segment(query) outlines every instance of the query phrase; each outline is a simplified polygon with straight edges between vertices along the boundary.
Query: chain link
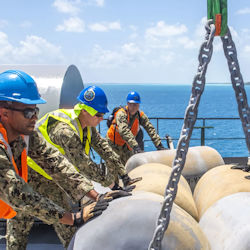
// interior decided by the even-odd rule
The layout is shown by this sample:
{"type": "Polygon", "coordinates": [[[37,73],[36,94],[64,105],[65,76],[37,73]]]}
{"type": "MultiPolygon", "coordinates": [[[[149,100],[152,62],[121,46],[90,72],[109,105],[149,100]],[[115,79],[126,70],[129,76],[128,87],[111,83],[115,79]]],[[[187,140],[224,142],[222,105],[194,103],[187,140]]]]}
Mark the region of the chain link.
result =
{"type": "Polygon", "coordinates": [[[184,166],[189,145],[190,139],[196,120],[198,112],[198,108],[199,102],[205,86],[205,78],[207,67],[211,59],[213,51],[213,42],[215,31],[215,27],[212,20],[208,20],[208,21],[205,27],[206,29],[205,41],[203,43],[200,48],[198,60],[199,60],[198,72],[194,78],[192,86],[192,91],[189,102],[185,113],[184,122],[180,136],[177,146],[177,150],[168,184],[165,191],[165,196],[161,211],[157,222],[157,226],[154,233],[152,241],[151,241],[148,250],[161,250],[161,242],[169,223],[172,206],[177,193],[179,179],[180,179],[182,170],[184,166]]]}
{"type": "MultiPolygon", "coordinates": [[[[149,250],[161,250],[161,242],[169,223],[171,210],[173,205],[173,202],[176,196],[178,187],[178,183],[181,176],[181,172],[184,166],[191,136],[193,128],[197,118],[199,102],[205,86],[205,76],[208,64],[210,62],[213,51],[213,41],[215,32],[215,28],[212,20],[208,20],[206,27],[206,32],[205,41],[201,46],[198,59],[199,61],[198,71],[193,81],[192,92],[188,106],[185,113],[184,122],[179,140],[178,142],[176,156],[173,164],[173,168],[165,192],[165,196],[161,211],[157,222],[157,226],[154,233],[153,238],[149,246],[149,250]]],[[[236,48],[231,36],[230,30],[228,29],[227,34],[221,38],[225,55],[227,59],[229,69],[231,76],[232,85],[234,89],[238,106],[238,110],[246,140],[246,144],[250,155],[250,110],[248,105],[247,96],[245,91],[244,84],[238,61],[236,48]]]]}
{"type": "Polygon", "coordinates": [[[231,36],[230,30],[228,28],[227,34],[223,37],[221,37],[221,38],[223,45],[224,52],[227,60],[229,69],[231,76],[232,85],[234,89],[237,102],[239,115],[242,123],[243,130],[245,135],[246,143],[248,150],[249,154],[250,152],[250,112],[248,104],[247,97],[244,86],[244,82],[241,74],[239,65],[237,57],[237,53],[236,48],[231,36]]]}

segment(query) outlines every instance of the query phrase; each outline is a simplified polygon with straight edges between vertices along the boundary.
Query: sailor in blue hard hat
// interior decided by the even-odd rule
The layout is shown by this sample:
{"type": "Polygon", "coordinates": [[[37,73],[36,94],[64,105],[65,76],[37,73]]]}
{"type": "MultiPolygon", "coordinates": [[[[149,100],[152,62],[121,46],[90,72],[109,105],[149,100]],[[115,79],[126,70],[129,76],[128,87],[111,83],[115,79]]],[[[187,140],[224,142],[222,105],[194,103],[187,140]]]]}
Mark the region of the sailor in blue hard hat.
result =
{"type": "MultiPolygon", "coordinates": [[[[34,129],[36,120],[38,116],[39,110],[36,104],[42,104],[47,102],[43,99],[42,99],[38,91],[36,83],[33,78],[26,73],[19,70],[9,70],[0,74],[0,96],[1,106],[10,111],[12,111],[8,113],[13,113],[13,120],[17,121],[11,123],[14,129],[16,129],[25,135],[29,135],[34,129]],[[19,118],[18,118],[20,114],[24,115],[19,118]],[[24,118],[22,121],[18,120],[24,118]]],[[[2,115],[2,120],[4,117],[2,115]]]]}
{"type": "Polygon", "coordinates": [[[124,192],[117,193],[109,193],[112,198],[130,195],[127,191],[132,189],[123,191],[119,185],[114,184],[119,182],[119,177],[126,174],[125,166],[121,162],[118,156],[113,151],[105,139],[101,137],[100,133],[97,131],[96,126],[103,120],[103,116],[108,112],[107,104],[108,104],[106,95],[100,87],[96,86],[89,86],[80,92],[77,99],[80,102],[75,105],[73,109],[61,109],[48,113],[38,121],[37,128],[48,142],[60,150],[78,170],[81,173],[89,179],[97,182],[106,187],[110,187],[115,190],[120,189],[124,192]],[[96,151],[105,162],[102,168],[94,161],[94,155],[92,151],[92,147],[96,151]]]}
{"type": "Polygon", "coordinates": [[[7,249],[26,249],[27,245],[29,232],[34,222],[35,216],[48,224],[52,224],[65,248],[67,247],[78,226],[82,225],[89,219],[101,214],[104,209],[108,206],[107,200],[101,199],[81,209],[82,211],[74,213],[66,212],[72,210],[69,206],[69,198],[73,200],[79,200],[86,195],[96,200],[99,194],[95,192],[92,183],[79,173],[71,163],[55,148],[50,146],[37,131],[34,131],[35,124],[38,118],[38,109],[35,104],[41,104],[47,102],[40,95],[36,83],[33,78],[26,73],[18,70],[10,70],[0,74],[0,167],[1,171],[0,178],[0,218],[7,219],[6,240],[7,249]],[[71,227],[62,224],[72,225],[71,227]]]}
{"type": "Polygon", "coordinates": [[[143,152],[144,148],[143,139],[143,135],[142,131],[141,126],[145,129],[153,142],[157,150],[161,150],[165,149],[161,141],[160,137],[144,112],[139,109],[140,107],[141,99],[139,93],[135,91],[132,91],[128,93],[126,100],[128,104],[124,107],[120,106],[120,108],[115,112],[112,123],[107,132],[107,136],[109,143],[114,150],[120,157],[123,163],[126,164],[127,160],[134,154],[143,152]]]}

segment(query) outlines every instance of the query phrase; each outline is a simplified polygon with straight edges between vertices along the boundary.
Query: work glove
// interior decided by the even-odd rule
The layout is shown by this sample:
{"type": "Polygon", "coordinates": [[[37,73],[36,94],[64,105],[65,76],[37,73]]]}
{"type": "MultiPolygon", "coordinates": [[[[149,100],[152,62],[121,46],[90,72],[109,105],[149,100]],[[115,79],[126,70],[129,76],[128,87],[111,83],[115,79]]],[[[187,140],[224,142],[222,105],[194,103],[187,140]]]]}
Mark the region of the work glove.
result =
{"type": "Polygon", "coordinates": [[[125,187],[118,186],[120,185],[116,183],[115,184],[112,188],[112,190],[122,190],[128,192],[130,192],[137,186],[133,185],[129,185],[125,187]]]}
{"type": "Polygon", "coordinates": [[[107,192],[104,194],[99,195],[98,200],[102,200],[103,195],[105,197],[112,197],[110,198],[115,199],[128,196],[133,195],[129,192],[124,190],[114,190],[107,192]]]}
{"type": "MultiPolygon", "coordinates": [[[[245,172],[250,172],[250,165],[246,164],[247,165],[241,165],[237,164],[233,166],[232,165],[231,169],[241,170],[245,172]]],[[[250,176],[245,176],[246,179],[250,180],[250,176]]]]}
{"type": "Polygon", "coordinates": [[[126,174],[122,176],[121,177],[124,187],[131,185],[137,182],[142,180],[142,177],[139,177],[132,179],[127,175],[129,174],[126,174]]]}
{"type": "Polygon", "coordinates": [[[79,227],[89,221],[102,214],[103,210],[104,210],[109,206],[108,201],[102,200],[100,200],[96,202],[92,202],[91,204],[84,206],[86,207],[81,208],[81,211],[74,213],[73,214],[74,218],[74,222],[73,225],[79,227]]]}
{"type": "Polygon", "coordinates": [[[236,169],[241,170],[246,172],[250,172],[250,166],[248,165],[243,165],[236,164],[230,168],[232,169],[236,169]]]}
{"type": "Polygon", "coordinates": [[[156,150],[165,150],[166,149],[162,144],[161,142],[156,148],[158,149],[156,150]]]}
{"type": "Polygon", "coordinates": [[[133,149],[134,154],[141,153],[145,152],[138,146],[135,146],[133,149]]]}

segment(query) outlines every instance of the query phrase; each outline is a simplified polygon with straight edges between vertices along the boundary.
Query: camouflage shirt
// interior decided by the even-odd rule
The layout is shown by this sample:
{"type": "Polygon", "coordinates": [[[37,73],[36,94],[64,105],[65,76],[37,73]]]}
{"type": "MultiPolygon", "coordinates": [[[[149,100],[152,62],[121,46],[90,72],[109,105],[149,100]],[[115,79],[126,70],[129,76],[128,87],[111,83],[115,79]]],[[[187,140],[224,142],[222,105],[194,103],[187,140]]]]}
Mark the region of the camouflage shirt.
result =
{"type": "Polygon", "coordinates": [[[135,138],[130,129],[131,126],[136,118],[138,119],[140,124],[147,132],[156,147],[161,143],[161,140],[155,129],[152,124],[149,120],[147,116],[143,113],[143,114],[140,118],[138,112],[136,112],[136,114],[132,116],[130,116],[130,121],[128,124],[128,118],[127,113],[123,110],[119,110],[116,115],[115,117],[117,126],[115,127],[118,129],[119,133],[121,136],[127,143],[131,148],[138,146],[138,144],[135,138]]]}
{"type": "Polygon", "coordinates": [[[95,127],[91,127],[92,134],[91,139],[91,147],[99,154],[101,158],[105,160],[107,168],[107,174],[104,174],[102,169],[91,159],[90,155],[86,154],[84,149],[87,138],[87,128],[83,129],[83,143],[82,143],[78,134],[67,124],[63,122],[57,121],[49,125],[48,132],[49,136],[52,142],[60,146],[64,149],[66,158],[74,165],[88,178],[92,180],[100,183],[104,186],[110,185],[118,176],[118,175],[122,176],[126,173],[124,165],[121,162],[119,157],[112,149],[108,143],[107,140],[102,137],[96,129],[95,127]]]}
{"type": "MultiPolygon", "coordinates": [[[[64,209],[54,203],[33,190],[29,184],[25,183],[23,179],[18,175],[16,173],[6,151],[4,146],[0,143],[0,198],[4,201],[12,206],[16,211],[20,210],[39,218],[49,224],[57,222],[62,217],[65,212],[64,209]]],[[[28,155],[50,175],[66,192],[70,193],[78,200],[93,188],[92,184],[85,178],[77,172],[72,164],[55,149],[50,146],[35,130],[30,136],[28,155]]],[[[14,159],[18,167],[20,168],[20,159],[21,153],[26,145],[22,138],[20,136],[10,144],[14,159]]]]}

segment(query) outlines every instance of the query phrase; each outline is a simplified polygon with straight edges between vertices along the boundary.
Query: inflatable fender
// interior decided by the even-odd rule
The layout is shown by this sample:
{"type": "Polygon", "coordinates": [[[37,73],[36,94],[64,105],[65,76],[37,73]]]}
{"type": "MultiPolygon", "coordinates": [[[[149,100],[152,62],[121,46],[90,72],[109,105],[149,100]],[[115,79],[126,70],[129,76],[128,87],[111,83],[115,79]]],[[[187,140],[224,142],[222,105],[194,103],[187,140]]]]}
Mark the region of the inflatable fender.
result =
{"type": "MultiPolygon", "coordinates": [[[[132,196],[123,198],[112,201],[107,209],[100,216],[84,225],[78,230],[72,239],[68,248],[68,250],[133,250],[143,250],[147,249],[155,231],[156,223],[162,205],[159,200],[161,196],[150,193],[141,194],[137,195],[136,193],[132,196]]],[[[209,244],[205,236],[201,230],[198,223],[188,214],[178,206],[174,204],[172,209],[170,223],[162,241],[162,250],[177,249],[210,249],[209,244]]]]}
{"type": "MultiPolygon", "coordinates": [[[[198,146],[196,147],[189,147],[187,155],[186,160],[182,174],[184,176],[190,176],[204,173],[210,169],[217,166],[225,164],[221,156],[216,150],[210,147],[206,146],[198,146]]],[[[126,165],[127,172],[129,172],[135,168],[141,165],[148,163],[159,163],[164,164],[168,166],[172,166],[173,161],[176,155],[176,149],[171,149],[173,150],[168,150],[154,151],[137,154],[133,155],[127,162],[126,165]]]]}
{"type": "Polygon", "coordinates": [[[205,212],[201,218],[200,222],[200,226],[210,243],[211,249],[216,250],[245,250],[250,249],[250,223],[249,225],[250,217],[249,209],[250,205],[250,192],[241,192],[234,194],[230,195],[219,200],[215,203],[205,212]]]}
{"type": "MultiPolygon", "coordinates": [[[[182,174],[187,180],[190,186],[192,191],[193,191],[196,184],[201,176],[210,169],[220,165],[224,164],[224,161],[220,154],[214,149],[210,147],[206,146],[198,146],[196,147],[189,147],[187,155],[186,160],[182,174]]],[[[172,167],[173,161],[176,155],[176,149],[172,149],[170,150],[152,151],[133,155],[127,162],[125,166],[128,172],[141,165],[148,163],[154,163],[152,162],[164,164],[172,167]]]]}
{"type": "Polygon", "coordinates": [[[250,192],[250,181],[243,177],[249,174],[241,170],[231,169],[232,165],[223,165],[212,169],[203,175],[197,184],[193,195],[198,212],[199,219],[203,215],[205,211],[217,201],[221,199],[226,196],[236,193],[241,192],[250,192]]]}
{"type": "MultiPolygon", "coordinates": [[[[132,170],[129,174],[130,178],[135,178],[141,176],[143,180],[135,183],[136,187],[135,188],[136,191],[141,190],[155,193],[159,194],[163,196],[165,195],[165,189],[169,179],[172,169],[168,166],[162,164],[156,163],[149,163],[140,166],[132,170]]],[[[183,176],[181,176],[178,186],[178,191],[174,202],[182,208],[192,216],[198,221],[198,215],[195,203],[192,194],[191,190],[187,182],[183,176]]]]}

